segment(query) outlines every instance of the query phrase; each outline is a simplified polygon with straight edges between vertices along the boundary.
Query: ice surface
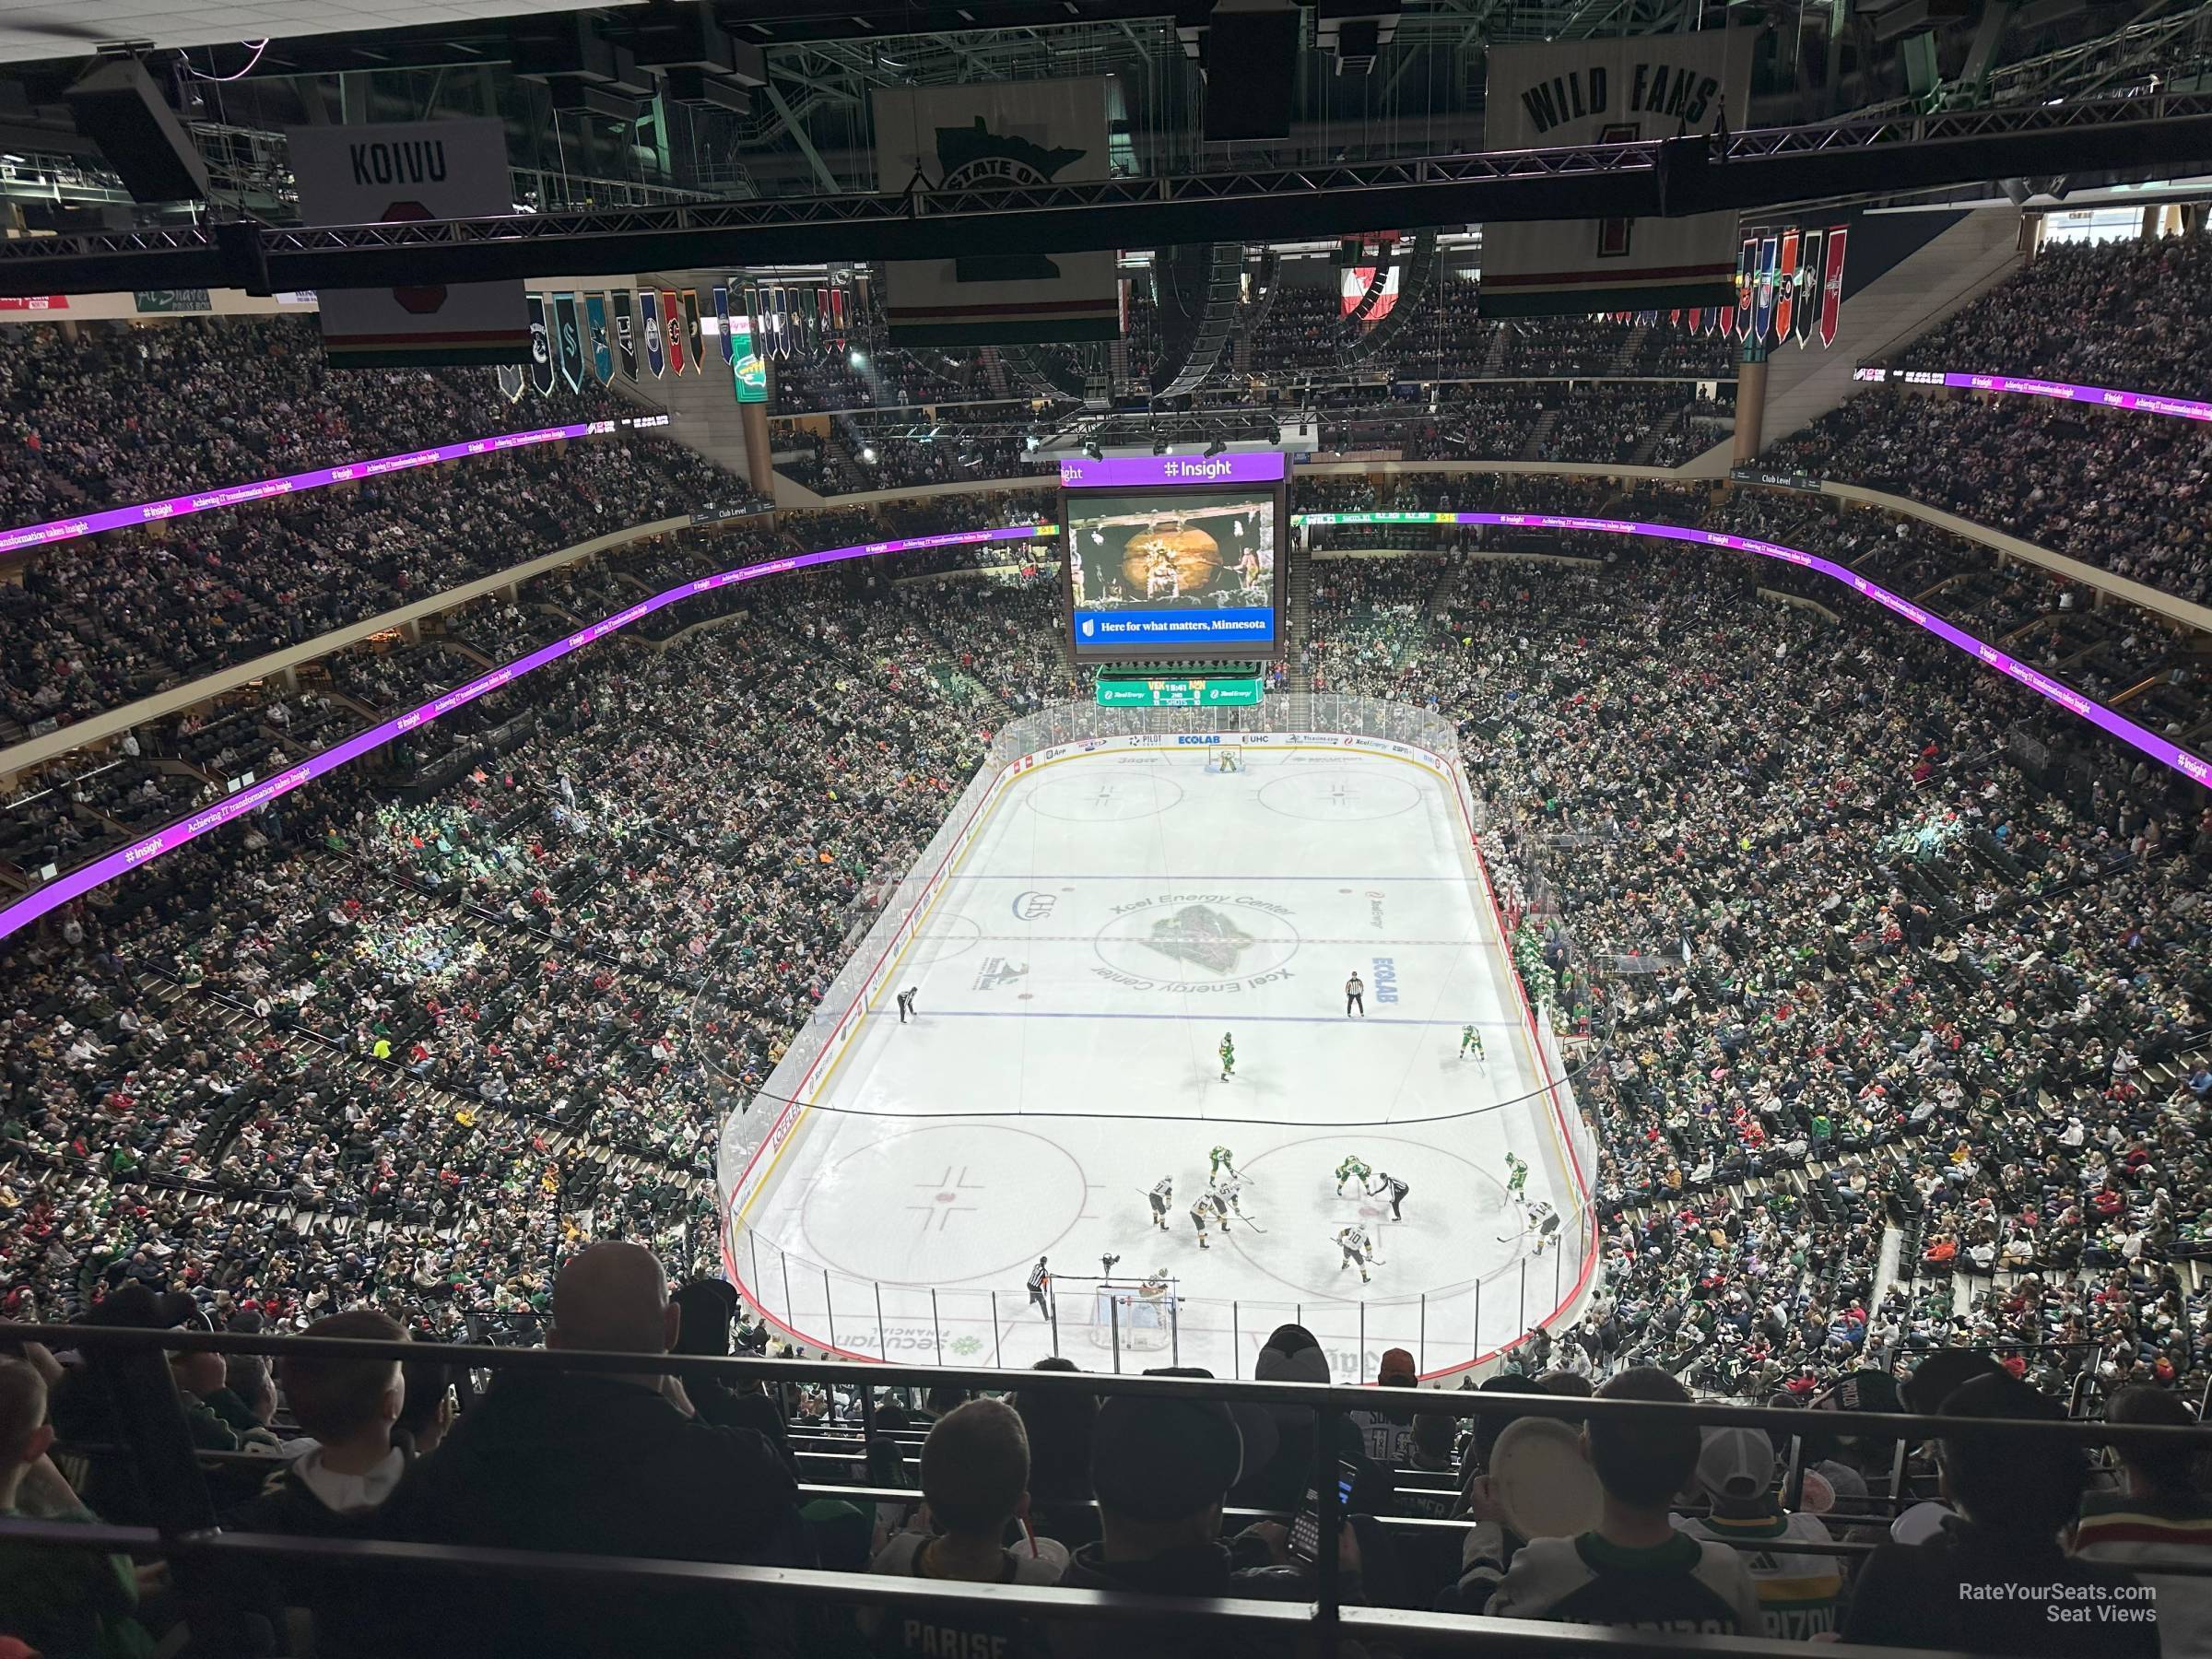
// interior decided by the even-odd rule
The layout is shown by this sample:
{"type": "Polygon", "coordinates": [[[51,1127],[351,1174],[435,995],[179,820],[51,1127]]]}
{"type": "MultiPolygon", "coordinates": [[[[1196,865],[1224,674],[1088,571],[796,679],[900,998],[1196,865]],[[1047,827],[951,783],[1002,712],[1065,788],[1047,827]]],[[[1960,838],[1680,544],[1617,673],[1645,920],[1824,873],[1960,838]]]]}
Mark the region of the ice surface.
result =
{"type": "MultiPolygon", "coordinates": [[[[1528,1258],[1503,1185],[1509,1147],[1530,1162],[1529,1197],[1550,1199],[1560,1155],[1492,912],[1454,801],[1432,771],[1381,754],[1252,748],[1242,774],[1207,773],[1197,752],[1100,754],[1053,762],[1016,782],[983,826],[894,979],[916,989],[917,1018],[902,1028],[889,992],[836,1066],[736,1237],[740,1275],[771,1313],[820,1346],[907,1360],[1024,1366],[1054,1350],[1053,1325],[1026,1298],[1024,1278],[1041,1253],[1059,1278],[1057,1347],[1088,1369],[1112,1364],[1112,1333],[1096,1331],[1102,1255],[1117,1255],[1116,1279],[1164,1271],[1177,1282],[1170,1349],[1182,1363],[1245,1376],[1271,1328],[1294,1318],[1322,1337],[1338,1380],[1372,1376],[1382,1349],[1402,1345],[1438,1372],[1512,1339],[1571,1292],[1580,1262],[1566,1252],[1528,1258]],[[1233,1219],[1202,1251],[1189,1214],[1218,1144],[1232,1149],[1253,1227],[1233,1219]],[[1400,1221],[1383,1198],[1335,1192],[1335,1167],[1349,1154],[1411,1184],[1400,1221]],[[1375,1241],[1371,1284],[1344,1265],[1335,1231],[1357,1220],[1375,1241]],[[1154,1226],[1146,1194],[1163,1175],[1175,1181],[1167,1230],[1154,1226]],[[1366,1018],[1346,1017],[1343,984],[1355,971],[1366,982],[1366,1018]],[[1482,1032],[1488,1061],[1459,1058],[1463,1025],[1482,1032]],[[1225,1031],[1234,1039],[1235,1074],[1223,1082],[1217,1050],[1225,1031]]],[[[1125,1345],[1124,1370],[1168,1363],[1147,1335],[1125,1345]]]]}

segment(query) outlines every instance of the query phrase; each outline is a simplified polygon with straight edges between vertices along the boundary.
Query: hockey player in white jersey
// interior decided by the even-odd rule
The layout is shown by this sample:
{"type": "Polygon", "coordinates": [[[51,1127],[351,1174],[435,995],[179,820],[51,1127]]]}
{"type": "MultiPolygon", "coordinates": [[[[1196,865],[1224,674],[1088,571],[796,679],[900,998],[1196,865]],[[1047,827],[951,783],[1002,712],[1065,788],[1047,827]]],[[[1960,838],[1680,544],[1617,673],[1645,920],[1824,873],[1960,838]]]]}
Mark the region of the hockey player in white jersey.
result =
{"type": "Polygon", "coordinates": [[[1367,1269],[1372,1258],[1367,1236],[1360,1226],[1354,1224],[1341,1229],[1335,1236],[1342,1253],[1339,1272],[1349,1266],[1358,1266],[1363,1283],[1371,1281],[1371,1277],[1367,1269]]]}
{"type": "Polygon", "coordinates": [[[1172,1178],[1167,1177],[1160,1180],[1147,1194],[1154,1223],[1162,1230],[1168,1230],[1167,1213],[1173,1197],[1172,1178]]]}
{"type": "Polygon", "coordinates": [[[1558,1242],[1562,1225],[1560,1216],[1547,1201],[1539,1200],[1529,1206],[1527,1210],[1528,1225],[1536,1239],[1531,1253],[1540,1257],[1558,1242]]]}

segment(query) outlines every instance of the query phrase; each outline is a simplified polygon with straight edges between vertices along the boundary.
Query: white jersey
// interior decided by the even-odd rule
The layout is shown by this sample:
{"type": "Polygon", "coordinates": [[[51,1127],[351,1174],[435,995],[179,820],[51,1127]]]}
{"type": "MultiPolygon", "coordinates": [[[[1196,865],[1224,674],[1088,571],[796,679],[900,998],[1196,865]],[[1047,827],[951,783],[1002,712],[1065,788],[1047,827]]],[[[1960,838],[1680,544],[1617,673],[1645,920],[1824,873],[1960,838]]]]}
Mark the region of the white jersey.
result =
{"type": "Polygon", "coordinates": [[[1172,1178],[1165,1178],[1151,1189],[1151,1197],[1163,1204],[1171,1200],[1172,1196],[1172,1178]]]}
{"type": "Polygon", "coordinates": [[[1233,1176],[1216,1184],[1216,1191],[1219,1203],[1224,1206],[1235,1206],[1240,1199],[1241,1188],[1244,1183],[1242,1176],[1233,1176]]]}
{"type": "Polygon", "coordinates": [[[1345,1250],[1357,1253],[1363,1253],[1367,1246],[1367,1240],[1363,1229],[1357,1226],[1349,1226],[1340,1230],[1337,1236],[1338,1242],[1345,1250]]]}
{"type": "Polygon", "coordinates": [[[1557,1231],[1560,1224],[1560,1218],[1550,1204],[1544,1201],[1538,1201],[1529,1206],[1529,1221],[1541,1233],[1548,1235],[1557,1231]]]}

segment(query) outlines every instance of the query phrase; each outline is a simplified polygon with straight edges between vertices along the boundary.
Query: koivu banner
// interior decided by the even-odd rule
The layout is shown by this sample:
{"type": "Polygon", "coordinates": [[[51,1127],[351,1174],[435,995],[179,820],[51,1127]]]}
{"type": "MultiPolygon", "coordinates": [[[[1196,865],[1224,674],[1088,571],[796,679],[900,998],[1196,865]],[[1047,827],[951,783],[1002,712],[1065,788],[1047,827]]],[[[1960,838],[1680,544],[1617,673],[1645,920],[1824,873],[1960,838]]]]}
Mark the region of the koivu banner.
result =
{"type": "MultiPolygon", "coordinates": [[[[1490,47],[1483,146],[1492,151],[1623,143],[1712,133],[1746,123],[1755,31],[1747,29],[1490,47]]],[[[1587,315],[1593,312],[1727,305],[1735,301],[1736,214],[1730,211],[1677,218],[1522,222],[1484,227],[1481,310],[1490,315],[1587,315]]]]}

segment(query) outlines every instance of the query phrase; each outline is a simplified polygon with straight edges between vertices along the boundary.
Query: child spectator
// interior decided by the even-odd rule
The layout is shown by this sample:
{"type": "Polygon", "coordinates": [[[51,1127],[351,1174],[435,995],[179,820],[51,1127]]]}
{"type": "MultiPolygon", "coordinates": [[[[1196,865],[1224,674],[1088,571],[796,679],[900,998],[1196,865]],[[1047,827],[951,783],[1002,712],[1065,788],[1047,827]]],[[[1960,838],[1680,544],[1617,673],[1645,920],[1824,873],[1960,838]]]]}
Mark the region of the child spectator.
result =
{"type": "MultiPolygon", "coordinates": [[[[1020,1417],[1004,1402],[977,1399],[952,1408],[931,1428],[922,1450],[923,1512],[931,1531],[910,1530],[896,1534],[870,1563],[873,1572],[982,1583],[1053,1584],[1060,1581],[1069,1555],[1060,1543],[1038,1536],[1028,1528],[1030,1451],[1020,1417]],[[1022,1541],[1008,1546],[1006,1536],[1018,1527],[1022,1541]]],[[[1041,1639],[1026,1620],[986,1607],[892,1612],[879,1616],[878,1653],[911,1659],[947,1653],[992,1653],[1006,1659],[1044,1653],[1041,1639]]]]}

